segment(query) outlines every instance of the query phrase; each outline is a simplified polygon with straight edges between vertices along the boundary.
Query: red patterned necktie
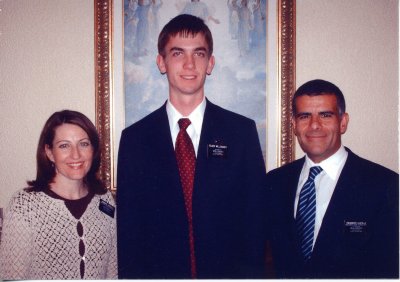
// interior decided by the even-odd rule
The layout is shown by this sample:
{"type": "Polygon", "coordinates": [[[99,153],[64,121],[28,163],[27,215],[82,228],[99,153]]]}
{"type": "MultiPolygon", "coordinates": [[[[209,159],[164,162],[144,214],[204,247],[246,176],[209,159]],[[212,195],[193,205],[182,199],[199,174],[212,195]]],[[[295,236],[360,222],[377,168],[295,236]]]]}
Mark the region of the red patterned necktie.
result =
{"type": "Polygon", "coordinates": [[[175,149],[176,157],[183,190],[184,198],[188,220],[189,230],[190,255],[191,265],[191,276],[193,279],[196,278],[196,263],[194,245],[193,223],[192,218],[192,200],[194,179],[195,167],[195,163],[196,159],[193,144],[189,136],[186,131],[187,127],[192,123],[188,118],[183,118],[178,121],[180,129],[176,140],[175,149]]]}

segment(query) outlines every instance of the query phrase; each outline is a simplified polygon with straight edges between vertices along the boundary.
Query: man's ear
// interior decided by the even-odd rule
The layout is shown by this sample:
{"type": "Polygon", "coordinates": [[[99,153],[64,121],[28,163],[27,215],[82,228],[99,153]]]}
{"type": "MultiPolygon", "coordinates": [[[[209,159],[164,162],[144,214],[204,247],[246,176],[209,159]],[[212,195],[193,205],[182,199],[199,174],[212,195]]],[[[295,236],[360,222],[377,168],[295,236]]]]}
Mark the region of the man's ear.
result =
{"type": "Polygon", "coordinates": [[[346,132],[349,121],[349,117],[348,113],[344,113],[341,118],[340,125],[340,133],[343,134],[346,132]]]}
{"type": "Polygon", "coordinates": [[[165,74],[166,72],[165,62],[163,57],[159,54],[158,53],[156,60],[157,65],[159,70],[161,74],[165,74]]]}
{"type": "Polygon", "coordinates": [[[208,74],[206,75],[211,75],[213,69],[215,64],[215,58],[212,54],[211,57],[210,56],[206,72],[208,74]]]}

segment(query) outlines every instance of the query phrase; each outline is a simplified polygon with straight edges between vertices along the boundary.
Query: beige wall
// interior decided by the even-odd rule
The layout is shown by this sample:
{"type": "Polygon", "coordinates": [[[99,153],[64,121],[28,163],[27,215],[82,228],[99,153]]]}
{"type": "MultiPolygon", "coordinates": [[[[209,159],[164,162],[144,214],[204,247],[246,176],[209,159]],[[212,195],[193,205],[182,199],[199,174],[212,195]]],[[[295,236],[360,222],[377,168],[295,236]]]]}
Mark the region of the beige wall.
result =
{"type": "MultiPolygon", "coordinates": [[[[55,111],[66,108],[82,111],[94,121],[95,114],[94,93],[93,0],[1,0],[0,5],[0,78],[0,157],[0,207],[4,207],[13,192],[25,186],[25,181],[35,177],[35,151],[40,131],[47,117],[55,111]]],[[[347,99],[351,121],[349,131],[343,141],[357,153],[398,171],[398,54],[398,1],[382,0],[297,0],[297,85],[318,77],[333,81],[342,89],[347,99]]],[[[299,149],[297,156],[302,155],[299,149]]]]}
{"type": "Polygon", "coordinates": [[[40,132],[47,118],[55,111],[67,108],[81,111],[94,121],[95,114],[94,91],[94,45],[93,41],[94,31],[93,0],[1,0],[0,5],[0,143],[0,207],[4,207],[9,200],[13,192],[25,186],[27,180],[34,178],[36,173],[35,157],[37,144],[40,132]]]}
{"type": "MultiPolygon", "coordinates": [[[[398,158],[399,154],[398,147],[398,94],[399,90],[398,53],[398,0],[297,0],[297,40],[296,81],[297,87],[310,79],[321,78],[334,82],[342,91],[345,95],[350,121],[347,133],[343,136],[343,143],[359,155],[384,165],[398,172],[399,168],[398,158]]],[[[296,152],[297,157],[304,155],[298,146],[296,152]]]]}

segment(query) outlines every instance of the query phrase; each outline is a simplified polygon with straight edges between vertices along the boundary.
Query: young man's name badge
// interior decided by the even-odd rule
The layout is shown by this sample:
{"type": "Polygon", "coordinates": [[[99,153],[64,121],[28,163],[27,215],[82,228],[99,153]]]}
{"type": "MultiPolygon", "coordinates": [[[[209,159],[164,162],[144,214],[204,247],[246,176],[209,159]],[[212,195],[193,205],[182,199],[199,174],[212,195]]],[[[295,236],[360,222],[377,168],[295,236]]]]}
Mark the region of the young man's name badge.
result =
{"type": "Polygon", "coordinates": [[[225,159],[227,158],[227,154],[228,146],[221,144],[208,144],[207,147],[207,157],[210,158],[221,158],[225,159]]]}

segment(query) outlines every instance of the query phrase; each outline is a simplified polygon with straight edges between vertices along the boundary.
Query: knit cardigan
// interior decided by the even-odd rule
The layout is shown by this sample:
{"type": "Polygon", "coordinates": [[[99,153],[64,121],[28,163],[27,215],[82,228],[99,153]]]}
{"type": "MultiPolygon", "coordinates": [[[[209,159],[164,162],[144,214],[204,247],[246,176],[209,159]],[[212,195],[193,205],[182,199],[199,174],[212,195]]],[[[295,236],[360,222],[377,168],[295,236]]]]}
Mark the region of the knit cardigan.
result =
{"type": "Polygon", "coordinates": [[[84,260],[85,270],[83,279],[117,279],[116,220],[99,209],[100,198],[115,207],[114,201],[110,192],[103,195],[94,195],[87,208],[79,220],[74,217],[67,208],[63,200],[53,198],[43,192],[29,192],[22,190],[14,194],[6,210],[0,247],[0,279],[81,279],[80,268],[81,261],[84,260]],[[79,236],[77,230],[78,221],[83,225],[83,237],[79,236]],[[79,246],[81,239],[86,248],[82,257],[79,252],[79,246]]]}

